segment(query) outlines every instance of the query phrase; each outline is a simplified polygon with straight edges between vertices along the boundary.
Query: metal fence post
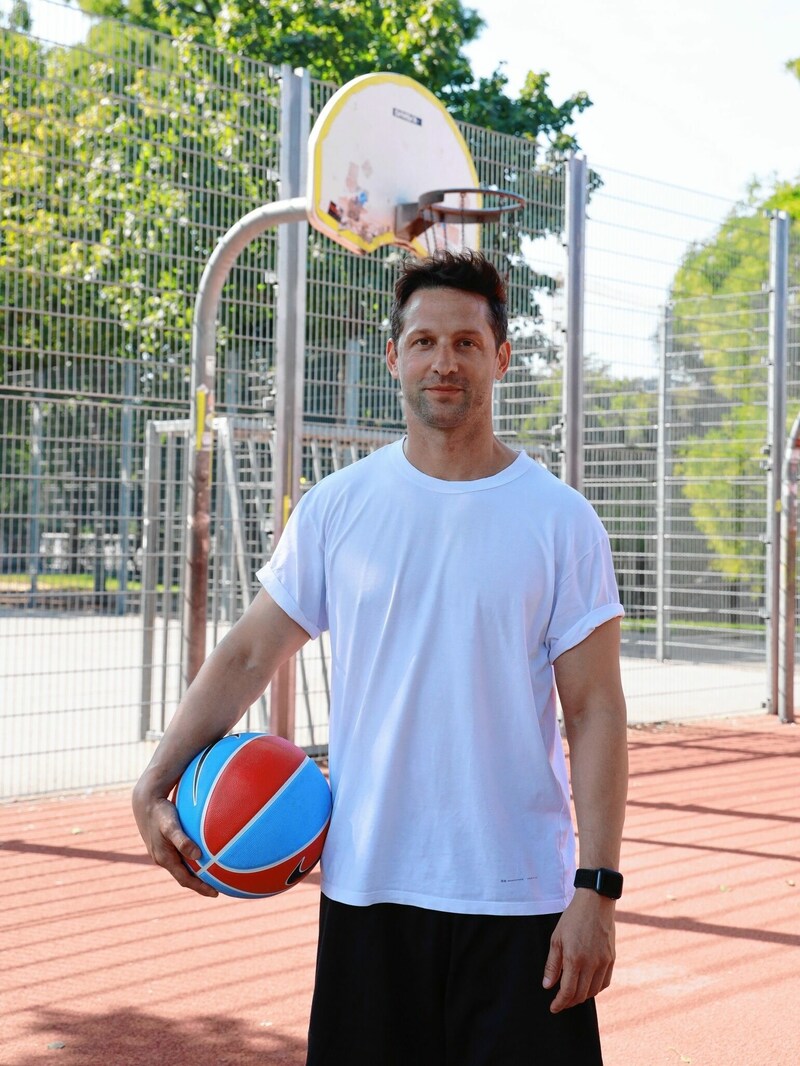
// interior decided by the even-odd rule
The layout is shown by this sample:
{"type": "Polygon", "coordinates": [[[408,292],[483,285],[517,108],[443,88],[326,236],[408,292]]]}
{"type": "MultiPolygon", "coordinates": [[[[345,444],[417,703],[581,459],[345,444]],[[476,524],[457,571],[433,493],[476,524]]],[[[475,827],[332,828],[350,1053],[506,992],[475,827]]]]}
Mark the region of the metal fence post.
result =
{"type": "Polygon", "coordinates": [[[780,559],[780,592],[778,670],[778,697],[777,712],[781,722],[789,724],[795,721],[794,703],[797,567],[796,563],[798,519],[798,474],[800,470],[800,413],[796,418],[786,444],[782,473],[782,493],[780,559]]]}
{"type": "MultiPolygon", "coordinates": [[[[145,740],[153,728],[152,707],[155,628],[157,612],[159,493],[161,470],[161,447],[158,428],[155,422],[148,422],[146,429],[143,481],[144,485],[142,523],[141,604],[142,634],[142,650],[139,739],[145,740]]],[[[163,618],[164,628],[168,627],[168,615],[163,618]]],[[[169,576],[164,574],[164,583],[169,586],[169,576]]],[[[166,672],[166,659],[163,668],[166,672]]]]}
{"type": "MultiPolygon", "coordinates": [[[[218,567],[217,612],[213,615],[215,627],[220,617],[229,623],[236,620],[238,602],[234,556],[231,508],[231,494],[235,489],[228,476],[229,464],[224,460],[220,468],[220,483],[224,482],[224,491],[221,491],[217,510],[219,515],[217,526],[218,532],[215,545],[218,567]]],[[[226,354],[226,363],[224,388],[226,417],[234,421],[238,412],[239,360],[236,348],[230,348],[226,354]]],[[[249,602],[249,598],[242,598],[245,605],[249,602]]]]}
{"type": "Polygon", "coordinates": [[[568,162],[566,190],[566,232],[567,254],[566,289],[567,314],[566,347],[562,401],[562,413],[564,428],[563,447],[564,453],[562,475],[565,482],[582,492],[584,470],[583,349],[585,284],[585,241],[588,167],[585,157],[572,155],[568,162]]]}
{"type": "Polygon", "coordinates": [[[124,400],[121,419],[120,466],[120,481],[118,519],[118,532],[120,542],[118,576],[118,589],[116,601],[116,614],[122,616],[127,612],[128,586],[128,569],[130,562],[130,536],[133,460],[133,404],[135,400],[136,378],[136,364],[130,360],[125,364],[123,373],[124,387],[124,400]]]}
{"type": "Polygon", "coordinates": [[[766,619],[767,693],[766,706],[768,713],[777,713],[778,706],[780,626],[780,553],[783,450],[786,431],[788,270],[789,219],[787,213],[779,211],[771,214],[770,237],[768,395],[768,493],[766,551],[766,619]]]}
{"type": "Polygon", "coordinates": [[[360,398],[361,358],[361,340],[357,337],[351,337],[346,340],[345,351],[344,404],[344,419],[347,426],[356,427],[358,423],[360,398]]]}
{"type": "Polygon", "coordinates": [[[659,375],[656,474],[656,660],[662,662],[666,659],[667,636],[667,572],[668,564],[667,541],[667,505],[668,434],[667,425],[669,375],[668,368],[668,356],[670,348],[672,307],[668,304],[664,309],[662,324],[663,331],[659,375]]]}
{"type": "Polygon", "coordinates": [[[28,564],[30,587],[28,606],[32,608],[36,606],[36,595],[38,587],[38,578],[41,566],[41,498],[42,476],[43,430],[42,424],[43,410],[42,398],[43,392],[43,373],[40,359],[37,373],[36,396],[31,402],[30,478],[28,545],[28,564]]]}
{"type": "MultiPolygon", "coordinates": [[[[305,355],[305,329],[308,223],[300,222],[279,229],[277,262],[278,288],[276,315],[276,438],[273,544],[278,539],[298,498],[301,472],[305,355]]],[[[281,71],[282,85],[280,190],[284,200],[303,195],[306,187],[307,145],[310,128],[310,78],[306,70],[294,71],[284,64],[281,71]]],[[[293,657],[279,668],[271,683],[270,696],[270,729],[274,734],[294,740],[296,665],[293,657]]]]}

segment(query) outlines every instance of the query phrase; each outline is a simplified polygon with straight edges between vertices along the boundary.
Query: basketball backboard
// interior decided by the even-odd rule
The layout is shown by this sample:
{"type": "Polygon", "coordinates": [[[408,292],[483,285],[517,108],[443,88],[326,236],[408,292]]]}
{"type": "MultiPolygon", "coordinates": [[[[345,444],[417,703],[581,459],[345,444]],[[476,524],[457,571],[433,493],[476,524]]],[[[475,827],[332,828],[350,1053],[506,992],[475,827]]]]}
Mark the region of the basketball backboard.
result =
{"type": "MultiPolygon", "coordinates": [[[[480,226],[451,217],[437,222],[433,231],[422,236],[403,229],[399,206],[418,203],[421,195],[432,190],[459,190],[448,194],[445,201],[463,209],[481,208],[483,200],[476,170],[470,151],[454,120],[431,92],[407,76],[391,73],[373,73],[353,79],[334,94],[320,114],[309,137],[308,217],[313,226],[355,253],[367,253],[392,242],[423,256],[434,248],[478,248],[480,226]]],[[[408,218],[416,216],[413,208],[405,213],[408,218]]]]}

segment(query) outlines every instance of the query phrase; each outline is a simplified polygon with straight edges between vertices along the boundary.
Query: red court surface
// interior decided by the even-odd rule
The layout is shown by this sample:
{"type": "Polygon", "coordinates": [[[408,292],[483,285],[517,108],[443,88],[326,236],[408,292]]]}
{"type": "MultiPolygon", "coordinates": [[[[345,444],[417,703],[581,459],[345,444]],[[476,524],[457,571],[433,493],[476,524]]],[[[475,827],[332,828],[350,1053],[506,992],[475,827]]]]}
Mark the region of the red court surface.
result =
{"type": "MultiPolygon", "coordinates": [[[[146,860],[133,823],[126,791],[17,802],[0,807],[0,849],[3,853],[3,904],[0,919],[0,1063],[16,1066],[54,1062],[67,1066],[297,1066],[304,1062],[305,1032],[313,972],[318,884],[315,875],[283,896],[263,901],[207,900],[180,889],[146,860]]],[[[598,999],[607,1066],[796,1066],[800,1061],[800,861],[800,729],[761,717],[630,731],[632,775],[624,850],[625,894],[619,906],[618,959],[614,985],[598,999]]]]}

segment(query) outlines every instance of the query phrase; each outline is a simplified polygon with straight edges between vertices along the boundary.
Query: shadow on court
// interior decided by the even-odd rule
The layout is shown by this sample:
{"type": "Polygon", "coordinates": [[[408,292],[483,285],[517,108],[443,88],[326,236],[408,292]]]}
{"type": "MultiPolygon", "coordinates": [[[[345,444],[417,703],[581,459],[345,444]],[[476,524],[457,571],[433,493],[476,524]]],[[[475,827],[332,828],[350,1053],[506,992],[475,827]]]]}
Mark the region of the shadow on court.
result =
{"type": "MultiPolygon", "coordinates": [[[[130,812],[127,790],[24,801],[0,806],[0,862],[4,874],[0,920],[0,1063],[21,1066],[57,1062],[71,1066],[302,1065],[313,975],[319,883],[316,873],[290,892],[266,901],[206,900],[177,887],[146,860],[130,812]]],[[[623,855],[626,886],[619,908],[618,959],[613,985],[598,1001],[607,1066],[652,1066],[691,1063],[695,1066],[791,1066],[800,1043],[800,1013],[779,1006],[797,983],[800,918],[800,865],[798,853],[800,729],[761,716],[681,726],[656,726],[630,729],[631,787],[623,855]]]]}
{"type": "Polygon", "coordinates": [[[98,1013],[41,1008],[28,1018],[32,1043],[38,1044],[38,1050],[20,1051],[14,1060],[15,1066],[37,1066],[45,1061],[45,1056],[65,1066],[109,1066],[113,1064],[139,1066],[207,1064],[211,1066],[262,1066],[269,1064],[292,1066],[305,1061],[305,1042],[266,1030],[254,1035],[240,1019],[216,1013],[205,1016],[191,1016],[183,1020],[167,1018],[133,1008],[114,1009],[98,1013]]]}

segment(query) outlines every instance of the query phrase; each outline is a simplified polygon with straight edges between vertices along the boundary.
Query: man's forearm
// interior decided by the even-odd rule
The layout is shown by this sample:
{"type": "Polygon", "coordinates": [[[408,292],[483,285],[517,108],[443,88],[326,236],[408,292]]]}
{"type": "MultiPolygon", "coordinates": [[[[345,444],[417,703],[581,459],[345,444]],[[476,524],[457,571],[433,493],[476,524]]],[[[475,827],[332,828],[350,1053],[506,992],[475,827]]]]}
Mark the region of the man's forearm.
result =
{"type": "Polygon", "coordinates": [[[619,666],[620,621],[617,617],[598,627],[582,642],[559,657],[555,664],[555,676],[562,707],[570,755],[570,773],[580,845],[580,865],[592,868],[604,866],[618,870],[627,791],[627,716],[619,666]]]}
{"type": "Polygon", "coordinates": [[[619,869],[621,841],[625,814],[628,774],[626,710],[624,703],[615,703],[606,707],[597,706],[569,717],[565,722],[570,755],[570,769],[579,843],[579,862],[582,867],[619,869]]]}
{"type": "Polygon", "coordinates": [[[196,754],[231,730],[254,700],[263,692],[263,686],[247,684],[236,656],[220,644],[203,665],[197,677],[182,699],[157,748],[150,763],[142,776],[142,786],[165,796],[177,781],[186,766],[196,754]]]}
{"type": "MultiPolygon", "coordinates": [[[[613,683],[601,703],[593,696],[564,712],[570,755],[570,766],[579,842],[580,866],[595,869],[602,867],[618,870],[627,790],[627,734],[625,706],[620,687],[615,697],[613,683]]],[[[586,889],[577,889],[574,898],[561,917],[553,937],[544,975],[544,987],[550,988],[560,984],[550,1009],[556,1013],[599,994],[611,981],[615,957],[614,900],[586,889]]]]}
{"type": "Polygon", "coordinates": [[[242,617],[206,660],[181,702],[140,782],[139,790],[153,794],[166,795],[194,756],[233,728],[248,708],[263,692],[277,668],[308,640],[308,635],[262,591],[242,617]]]}

